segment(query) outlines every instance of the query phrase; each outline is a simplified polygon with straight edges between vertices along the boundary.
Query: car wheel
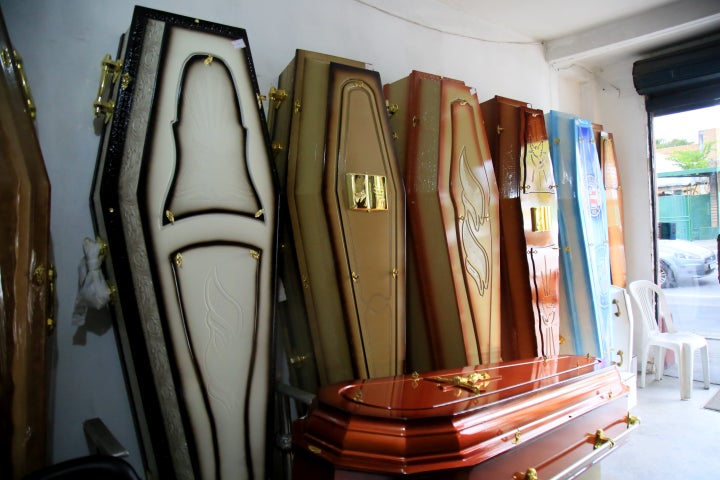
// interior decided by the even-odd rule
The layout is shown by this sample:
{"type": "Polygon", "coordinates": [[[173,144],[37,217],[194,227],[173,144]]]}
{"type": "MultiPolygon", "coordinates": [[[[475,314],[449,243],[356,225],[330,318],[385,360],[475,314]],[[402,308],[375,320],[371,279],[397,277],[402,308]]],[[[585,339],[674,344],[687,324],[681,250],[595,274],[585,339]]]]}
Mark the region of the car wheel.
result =
{"type": "Polygon", "coordinates": [[[658,278],[658,283],[661,288],[671,288],[676,286],[676,279],[674,273],[670,267],[666,264],[664,262],[660,262],[660,270],[658,278]]]}

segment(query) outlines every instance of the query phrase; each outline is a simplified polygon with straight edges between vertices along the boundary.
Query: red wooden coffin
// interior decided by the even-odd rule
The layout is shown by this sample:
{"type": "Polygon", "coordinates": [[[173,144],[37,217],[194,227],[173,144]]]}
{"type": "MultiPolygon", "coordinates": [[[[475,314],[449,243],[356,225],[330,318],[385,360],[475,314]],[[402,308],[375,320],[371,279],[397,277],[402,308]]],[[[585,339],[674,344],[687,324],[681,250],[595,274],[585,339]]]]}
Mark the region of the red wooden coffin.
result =
{"type": "Polygon", "coordinates": [[[544,119],[541,111],[529,108],[526,103],[497,96],[481,104],[494,166],[499,180],[501,239],[500,259],[503,296],[501,300],[502,322],[502,356],[505,361],[536,356],[553,356],[559,353],[559,269],[557,203],[555,191],[555,182],[544,119]]]}
{"type": "Polygon", "coordinates": [[[560,356],[551,358],[537,358],[433,372],[345,383],[321,388],[309,414],[293,424],[294,478],[411,478],[483,478],[497,479],[530,478],[529,472],[537,472],[537,478],[567,478],[586,470],[615,448],[636,421],[628,415],[628,387],[622,383],[619,372],[615,366],[588,356],[560,356]]]}
{"type": "Polygon", "coordinates": [[[418,277],[410,282],[408,308],[416,316],[408,319],[408,331],[426,326],[428,345],[414,332],[408,336],[414,368],[422,368],[426,362],[418,362],[418,350],[429,350],[434,368],[451,368],[469,364],[489,363],[500,361],[500,313],[499,218],[497,185],[478,101],[474,90],[460,81],[414,71],[408,77],[385,86],[385,93],[395,113],[390,120],[406,187],[409,231],[412,250],[408,270],[418,277]],[[424,315],[424,322],[418,320],[417,315],[424,315]]]}

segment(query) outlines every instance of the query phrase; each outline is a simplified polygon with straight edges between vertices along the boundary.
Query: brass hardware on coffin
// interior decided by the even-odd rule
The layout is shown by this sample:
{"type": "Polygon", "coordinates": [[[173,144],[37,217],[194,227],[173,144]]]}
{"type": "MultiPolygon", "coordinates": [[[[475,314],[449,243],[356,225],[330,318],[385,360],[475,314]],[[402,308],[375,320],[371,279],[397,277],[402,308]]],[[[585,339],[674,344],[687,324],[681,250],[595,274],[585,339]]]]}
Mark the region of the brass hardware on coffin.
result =
{"type": "Polygon", "coordinates": [[[284,150],[284,148],[282,144],[278,142],[273,142],[271,146],[271,148],[274,154],[276,154],[284,150]]]}
{"type": "Polygon", "coordinates": [[[622,350],[618,350],[617,354],[620,358],[620,361],[615,364],[619,367],[620,367],[623,365],[624,359],[624,353],[622,350]]]}
{"type": "Polygon", "coordinates": [[[118,298],[118,289],[116,285],[112,284],[108,284],[108,294],[111,302],[115,304],[118,298]]]}
{"type": "Polygon", "coordinates": [[[302,105],[300,101],[301,100],[295,100],[294,105],[294,112],[295,114],[299,113],[302,109],[302,105]]]}
{"type": "Polygon", "coordinates": [[[258,93],[257,92],[256,96],[258,107],[258,109],[262,109],[262,102],[266,100],[267,98],[266,96],[258,93]]]}
{"type": "Polygon", "coordinates": [[[169,210],[165,210],[165,215],[168,220],[171,224],[174,224],[175,218],[173,212],[169,210]]]}
{"type": "Polygon", "coordinates": [[[544,206],[539,207],[531,207],[531,214],[532,232],[545,232],[550,231],[550,220],[551,214],[550,207],[544,206]]]}
{"type": "Polygon", "coordinates": [[[614,447],[615,443],[610,437],[607,437],[602,429],[598,429],[595,434],[588,434],[588,437],[594,437],[594,449],[597,449],[601,447],[606,444],[609,444],[611,448],[614,447]]]}
{"type": "Polygon", "coordinates": [[[513,480],[538,480],[538,475],[536,469],[531,467],[524,473],[515,473],[513,476],[513,480]]]}
{"type": "Polygon", "coordinates": [[[399,105],[397,104],[391,104],[388,99],[385,101],[386,107],[386,109],[389,116],[392,116],[399,111],[399,105]]]}
{"type": "Polygon", "coordinates": [[[465,376],[443,377],[438,376],[434,377],[428,377],[427,379],[431,381],[443,384],[446,384],[463,389],[469,390],[473,393],[480,393],[486,390],[489,384],[490,375],[486,372],[475,372],[465,376]]]}
{"type": "Polygon", "coordinates": [[[386,176],[374,175],[347,173],[346,180],[348,195],[348,207],[352,210],[379,211],[386,211],[388,207],[386,185],[386,176]]]}
{"type": "Polygon", "coordinates": [[[48,287],[47,308],[46,315],[47,313],[46,326],[48,335],[52,334],[56,328],[55,307],[55,285],[56,273],[54,265],[50,262],[47,273],[48,287]]]}
{"type": "Polygon", "coordinates": [[[516,445],[520,443],[521,443],[521,434],[519,429],[515,432],[512,443],[516,445]]]}
{"type": "MultiPolygon", "coordinates": [[[[113,61],[108,53],[101,62],[101,72],[97,96],[93,105],[96,118],[104,114],[104,122],[107,123],[111,118],[115,108],[115,102],[111,99],[105,99],[106,95],[111,91],[114,84],[118,80],[123,63],[120,59],[113,61]]],[[[129,83],[129,76],[127,80],[129,83]]]]}
{"type": "Polygon", "coordinates": [[[309,354],[299,354],[289,358],[288,362],[289,360],[290,365],[296,368],[300,368],[310,356],[309,354]]]}
{"type": "Polygon", "coordinates": [[[183,260],[182,254],[178,252],[175,256],[174,261],[177,267],[182,268],[183,260]]]}
{"type": "Polygon", "coordinates": [[[628,428],[632,426],[638,425],[641,421],[639,417],[631,415],[628,411],[628,413],[625,420],[628,426],[628,428]]]}
{"type": "Polygon", "coordinates": [[[109,252],[109,244],[105,240],[100,237],[96,237],[96,242],[99,246],[98,253],[100,260],[102,260],[108,256],[109,252]]]}
{"type": "Polygon", "coordinates": [[[274,107],[277,111],[281,105],[288,95],[287,91],[283,89],[276,89],[275,87],[271,87],[268,95],[274,107]]]}
{"type": "Polygon", "coordinates": [[[248,251],[250,252],[251,257],[255,260],[259,260],[260,258],[260,252],[253,250],[248,251]]]}
{"type": "Polygon", "coordinates": [[[353,396],[353,400],[358,403],[363,403],[363,394],[361,390],[357,390],[354,394],[353,396]]]}
{"type": "Polygon", "coordinates": [[[17,50],[13,50],[11,58],[9,51],[3,49],[2,56],[2,62],[7,66],[11,65],[14,58],[17,71],[19,75],[25,103],[26,111],[32,120],[36,118],[36,108],[25,73],[22,59],[17,50]]]}
{"type": "Polygon", "coordinates": [[[204,61],[204,64],[208,66],[211,66],[214,60],[214,58],[212,55],[208,55],[204,61]]]}
{"type": "Polygon", "coordinates": [[[621,313],[619,303],[617,299],[613,299],[612,302],[616,309],[615,313],[614,311],[614,316],[616,317],[620,317],[621,315],[621,313]]]}

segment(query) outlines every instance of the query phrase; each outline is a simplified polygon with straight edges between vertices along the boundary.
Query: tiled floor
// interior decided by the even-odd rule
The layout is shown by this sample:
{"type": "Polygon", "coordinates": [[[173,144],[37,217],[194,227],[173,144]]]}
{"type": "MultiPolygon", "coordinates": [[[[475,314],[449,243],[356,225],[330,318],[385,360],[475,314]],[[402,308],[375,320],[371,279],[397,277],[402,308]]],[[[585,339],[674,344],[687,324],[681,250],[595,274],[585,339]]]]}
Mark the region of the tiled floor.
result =
{"type": "MultiPolygon", "coordinates": [[[[704,390],[701,382],[694,382],[691,400],[679,400],[679,378],[666,376],[660,381],[655,381],[653,375],[648,375],[646,388],[638,390],[638,404],[631,412],[642,420],[640,426],[628,436],[628,440],[602,461],[600,471],[602,480],[671,479],[676,480],[702,478],[715,478],[720,470],[720,411],[705,409],[703,405],[720,390],[720,385],[712,383],[709,390],[704,390]]],[[[720,368],[717,363],[710,368],[720,368]]]]}

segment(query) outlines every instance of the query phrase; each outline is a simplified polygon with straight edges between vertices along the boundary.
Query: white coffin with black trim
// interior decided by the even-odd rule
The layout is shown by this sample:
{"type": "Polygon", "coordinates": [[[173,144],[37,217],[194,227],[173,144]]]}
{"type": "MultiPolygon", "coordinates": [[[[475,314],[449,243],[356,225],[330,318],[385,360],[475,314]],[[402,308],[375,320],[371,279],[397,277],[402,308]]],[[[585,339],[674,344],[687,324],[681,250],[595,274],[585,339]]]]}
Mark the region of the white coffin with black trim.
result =
{"type": "Polygon", "coordinates": [[[105,265],[109,280],[117,284],[116,323],[149,476],[164,478],[264,478],[269,389],[274,286],[277,191],[270,161],[266,125],[245,30],[136,6],[131,26],[121,45],[121,64],[110,65],[119,79],[109,100],[100,92],[95,111],[108,119],[99,155],[92,196],[97,233],[109,242],[109,258],[105,265]]]}

